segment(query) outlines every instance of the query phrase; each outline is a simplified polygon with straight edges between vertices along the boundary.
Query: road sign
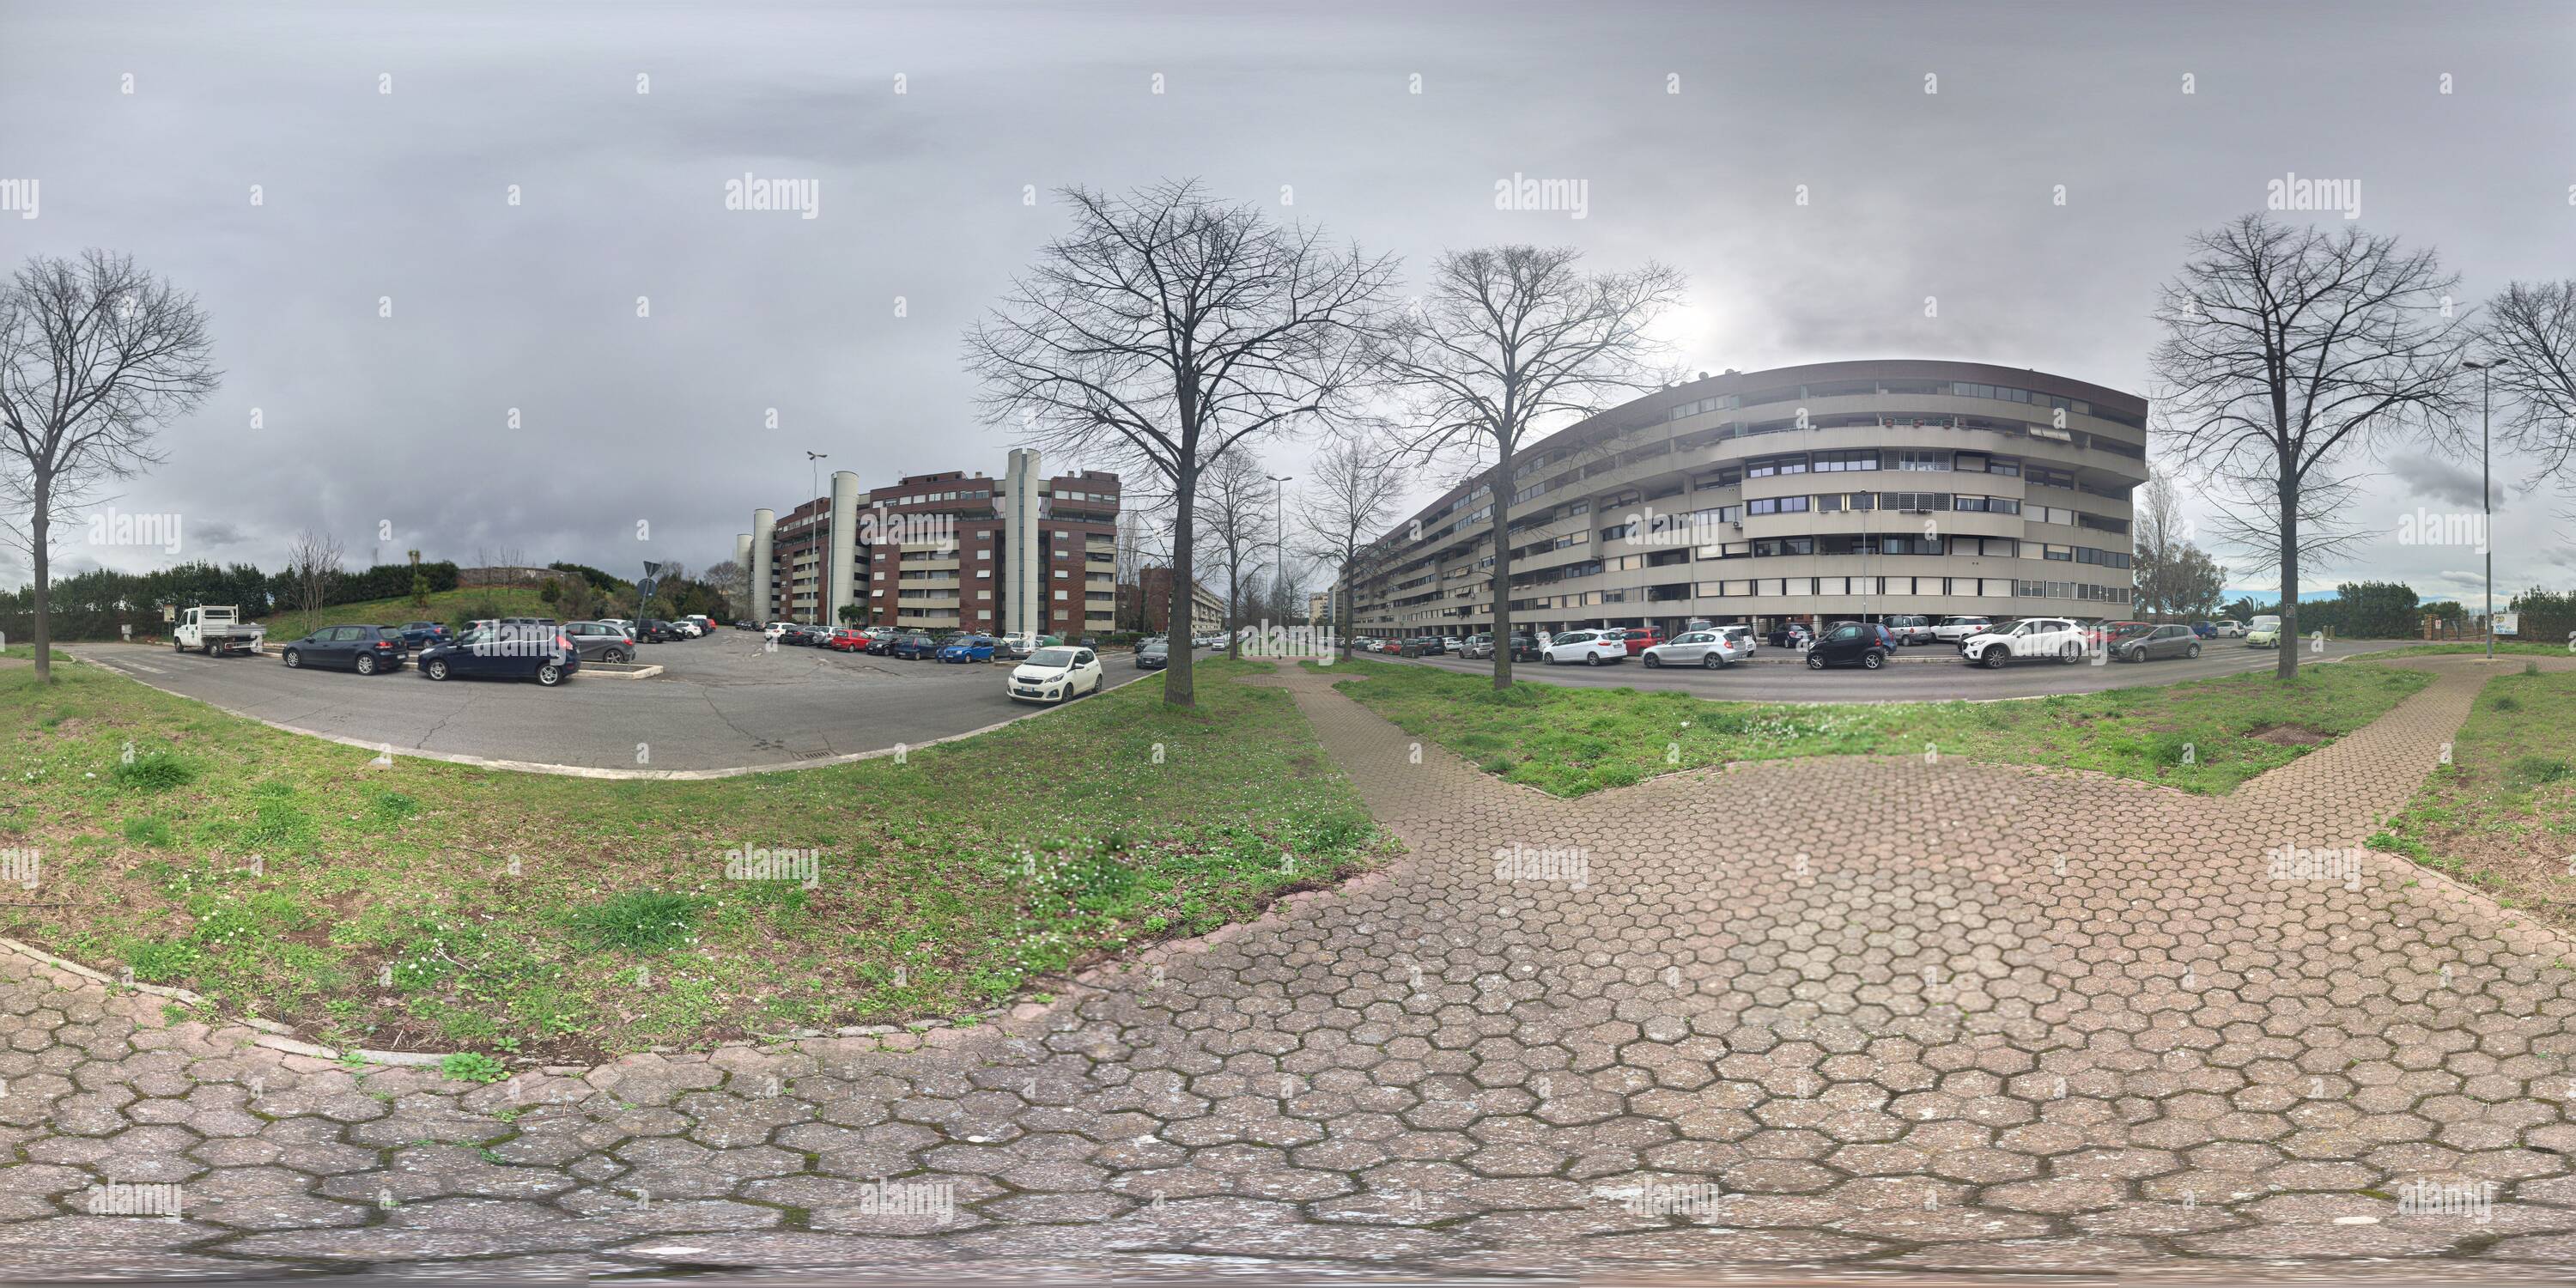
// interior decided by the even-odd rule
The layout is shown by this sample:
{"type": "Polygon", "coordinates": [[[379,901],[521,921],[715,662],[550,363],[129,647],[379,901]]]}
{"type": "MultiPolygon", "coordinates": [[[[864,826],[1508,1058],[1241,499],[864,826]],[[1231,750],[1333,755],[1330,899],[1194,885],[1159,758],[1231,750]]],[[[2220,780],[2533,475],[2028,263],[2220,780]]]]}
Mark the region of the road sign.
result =
{"type": "Polygon", "coordinates": [[[2510,612],[2500,612],[2494,615],[2494,633],[2499,636],[2518,636],[2518,613],[2510,612]]]}

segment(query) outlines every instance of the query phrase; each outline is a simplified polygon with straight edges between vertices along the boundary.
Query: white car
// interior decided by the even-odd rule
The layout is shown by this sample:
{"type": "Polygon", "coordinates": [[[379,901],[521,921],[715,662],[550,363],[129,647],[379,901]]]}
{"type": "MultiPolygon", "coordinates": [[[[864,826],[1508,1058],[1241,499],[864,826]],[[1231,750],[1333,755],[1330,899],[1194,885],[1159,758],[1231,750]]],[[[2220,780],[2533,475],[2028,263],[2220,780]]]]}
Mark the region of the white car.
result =
{"type": "Polygon", "coordinates": [[[1948,616],[1933,627],[1933,638],[1939,642],[1958,644],[1976,635],[1993,632],[1994,628],[1991,619],[1983,616],[1948,616]]]}
{"type": "Polygon", "coordinates": [[[1051,646],[1035,650],[1027,660],[1014,668],[1006,682],[1006,693],[1014,700],[1059,703],[1084,694],[1097,693],[1104,687],[1105,671],[1093,649],[1073,646],[1051,646]]]}
{"type": "Polygon", "coordinates": [[[2030,618],[2019,621],[2010,630],[1981,632],[1964,639],[1959,646],[1963,662],[1999,669],[2016,660],[2053,659],[2072,665],[2086,657],[2089,643],[2083,630],[2072,619],[2030,618]]]}
{"type": "Polygon", "coordinates": [[[1580,663],[1591,667],[1622,662],[1628,657],[1626,630],[1604,631],[1580,630],[1560,634],[1542,648],[1542,658],[1547,665],[1580,663]]]}
{"type": "Polygon", "coordinates": [[[788,628],[787,623],[771,622],[764,627],[762,632],[764,640],[771,641],[776,641],[782,638],[788,628]]]}
{"type": "Polygon", "coordinates": [[[2221,619],[2215,623],[2218,636],[2224,638],[2242,638],[2248,634],[2249,628],[2245,623],[2227,619],[2221,619]]]}
{"type": "Polygon", "coordinates": [[[1696,665],[1709,669],[1722,669],[1746,655],[1739,638],[1716,629],[1705,629],[1687,632],[1669,641],[1646,648],[1640,655],[1647,669],[1658,669],[1664,666],[1685,666],[1696,665]]]}
{"type": "Polygon", "coordinates": [[[704,633],[703,629],[695,622],[687,619],[675,619],[670,623],[675,633],[684,638],[700,638],[704,633]]]}

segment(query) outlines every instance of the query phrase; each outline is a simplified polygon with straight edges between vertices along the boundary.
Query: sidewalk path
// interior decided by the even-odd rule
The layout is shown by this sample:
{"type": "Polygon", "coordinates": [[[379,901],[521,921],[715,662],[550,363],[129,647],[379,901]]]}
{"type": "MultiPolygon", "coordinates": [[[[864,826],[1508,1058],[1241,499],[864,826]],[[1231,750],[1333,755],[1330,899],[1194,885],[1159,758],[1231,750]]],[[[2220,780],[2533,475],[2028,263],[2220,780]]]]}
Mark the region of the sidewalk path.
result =
{"type": "MultiPolygon", "coordinates": [[[[2449,658],[2414,660],[2438,679],[2376,723],[2214,801],[2101,777],[1918,758],[1785,761],[1680,774],[1570,802],[1498,782],[1331,691],[1329,676],[1279,675],[1376,814],[1411,850],[1386,871],[1211,940],[1159,953],[1002,1025],[899,1040],[848,1039],[655,1057],[473,1089],[422,1070],[351,1071],[248,1045],[248,1030],[164,1023],[158,1005],[0,954],[0,1275],[206,1274],[427,1264],[500,1277],[771,1266],[897,1273],[1200,1275],[1271,1262],[1280,1273],[1595,1273],[1723,1266],[2263,1274],[2302,1258],[2442,1258],[2445,1276],[2509,1278],[2576,1263],[2576,1035],[2567,943],[2466,892],[2375,854],[2351,880],[2273,878],[2267,851],[2336,865],[2421,783],[2490,671],[2449,658]],[[98,1181],[179,1183],[180,1220],[85,1213],[98,1181]]],[[[2421,1275],[2423,1262],[2337,1272],[2421,1275]]]]}

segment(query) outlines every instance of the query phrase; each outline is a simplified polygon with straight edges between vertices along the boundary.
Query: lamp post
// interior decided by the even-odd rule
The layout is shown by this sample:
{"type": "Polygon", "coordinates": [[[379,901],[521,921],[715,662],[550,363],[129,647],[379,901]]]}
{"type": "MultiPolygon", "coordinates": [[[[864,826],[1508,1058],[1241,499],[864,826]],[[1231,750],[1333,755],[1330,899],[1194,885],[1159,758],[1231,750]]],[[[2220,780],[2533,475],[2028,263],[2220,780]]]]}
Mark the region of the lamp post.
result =
{"type": "Polygon", "coordinates": [[[2481,538],[2485,561],[2484,569],[2486,660],[2491,663],[2494,657],[2495,633],[2493,618],[2492,570],[2493,554],[2491,472],[2489,436],[2490,388],[2490,370],[2503,363],[2501,359],[2490,358],[2484,361],[2464,359],[2463,366],[2481,373],[2481,475],[2483,512],[2481,538]]]}

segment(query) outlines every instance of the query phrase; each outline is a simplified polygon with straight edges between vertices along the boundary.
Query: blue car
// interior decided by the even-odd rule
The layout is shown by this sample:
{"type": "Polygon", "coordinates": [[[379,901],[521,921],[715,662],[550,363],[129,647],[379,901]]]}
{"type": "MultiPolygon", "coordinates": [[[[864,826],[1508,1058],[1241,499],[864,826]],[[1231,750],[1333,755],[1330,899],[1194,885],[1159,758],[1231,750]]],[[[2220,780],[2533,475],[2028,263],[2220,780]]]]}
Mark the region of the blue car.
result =
{"type": "Polygon", "coordinates": [[[425,621],[412,621],[399,628],[404,643],[410,648],[416,650],[424,649],[433,645],[450,642],[452,635],[446,625],[425,621]]]}
{"type": "Polygon", "coordinates": [[[981,635],[962,636],[938,650],[937,661],[958,663],[979,662],[990,662],[994,659],[997,642],[993,637],[981,635]]]}
{"type": "Polygon", "coordinates": [[[557,626],[495,623],[479,626],[451,642],[434,645],[418,655],[418,670],[432,681],[444,681],[454,677],[533,679],[541,686],[554,687],[579,669],[579,652],[557,626]]]}

